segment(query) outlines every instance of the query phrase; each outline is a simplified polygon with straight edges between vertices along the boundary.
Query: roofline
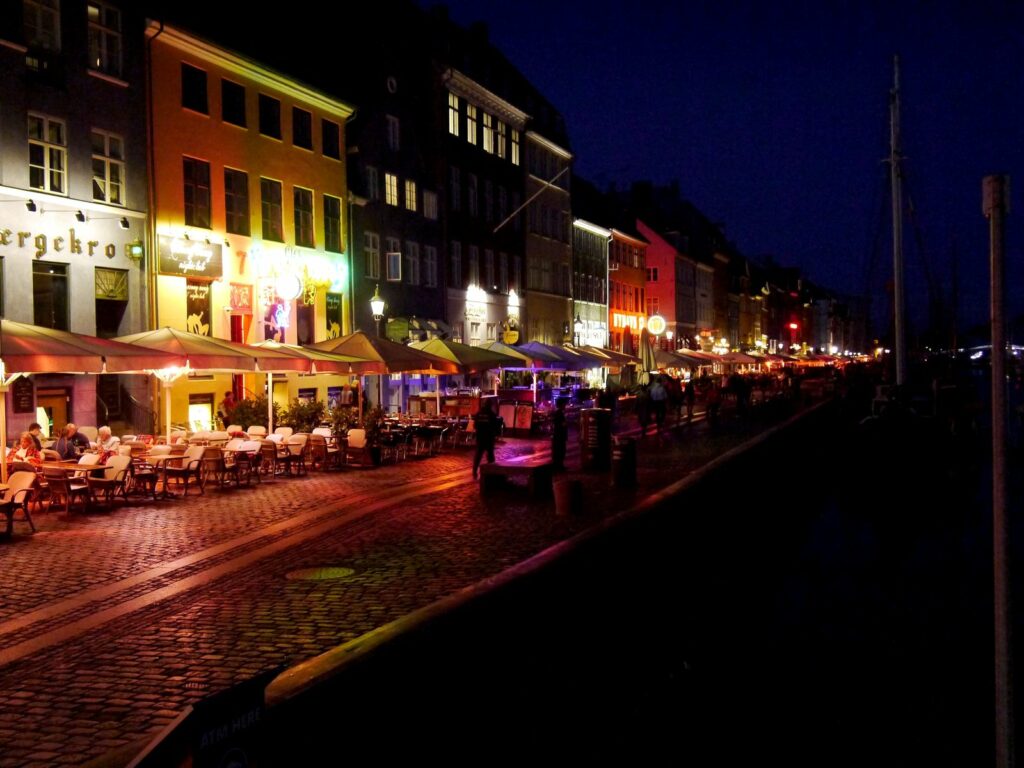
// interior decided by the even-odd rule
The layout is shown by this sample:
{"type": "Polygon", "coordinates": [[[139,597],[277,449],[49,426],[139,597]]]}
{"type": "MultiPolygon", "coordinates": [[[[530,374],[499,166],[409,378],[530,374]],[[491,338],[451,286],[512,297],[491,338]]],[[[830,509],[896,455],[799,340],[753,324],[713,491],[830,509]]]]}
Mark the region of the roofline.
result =
{"type": "Polygon", "coordinates": [[[480,106],[488,110],[497,116],[504,119],[514,127],[521,131],[530,116],[510,103],[501,98],[466,75],[453,68],[449,68],[442,74],[442,81],[451,92],[468,100],[474,101],[480,106]]]}

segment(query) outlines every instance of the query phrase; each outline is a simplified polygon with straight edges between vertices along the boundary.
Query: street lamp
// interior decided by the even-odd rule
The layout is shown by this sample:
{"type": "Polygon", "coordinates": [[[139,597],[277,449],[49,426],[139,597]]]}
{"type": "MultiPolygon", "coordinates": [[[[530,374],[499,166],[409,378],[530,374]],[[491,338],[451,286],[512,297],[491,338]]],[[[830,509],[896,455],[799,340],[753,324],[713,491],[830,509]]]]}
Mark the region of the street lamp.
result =
{"type": "Polygon", "coordinates": [[[377,325],[377,335],[381,338],[380,322],[384,315],[385,302],[379,294],[379,284],[376,285],[374,294],[370,300],[370,305],[373,318],[377,325]]]}
{"type": "Polygon", "coordinates": [[[578,313],[574,321],[575,345],[580,347],[580,340],[584,331],[584,324],[578,313]]]}

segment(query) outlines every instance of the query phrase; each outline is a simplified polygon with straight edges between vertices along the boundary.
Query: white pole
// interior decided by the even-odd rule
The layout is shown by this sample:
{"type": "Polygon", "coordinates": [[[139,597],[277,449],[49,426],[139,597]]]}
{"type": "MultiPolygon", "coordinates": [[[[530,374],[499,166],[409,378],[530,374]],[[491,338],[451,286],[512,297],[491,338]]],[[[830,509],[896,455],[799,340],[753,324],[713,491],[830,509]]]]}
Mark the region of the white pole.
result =
{"type": "Polygon", "coordinates": [[[441,378],[440,374],[435,376],[436,404],[436,411],[435,416],[440,418],[441,414],[441,408],[440,385],[441,378]]]}
{"type": "Polygon", "coordinates": [[[2,364],[0,364],[0,398],[3,398],[0,402],[0,445],[5,453],[0,462],[0,481],[6,484],[8,477],[6,457],[7,437],[6,412],[6,395],[8,387],[4,378],[5,373],[2,364]]]}
{"type": "Polygon", "coordinates": [[[268,421],[267,435],[272,434],[274,430],[273,419],[273,374],[270,372],[267,373],[267,397],[268,403],[267,407],[268,411],[267,417],[268,421]]]}
{"type": "Polygon", "coordinates": [[[167,444],[170,444],[171,422],[171,397],[170,382],[164,382],[165,402],[165,435],[167,444]]]}
{"type": "Polygon", "coordinates": [[[537,402],[537,373],[535,369],[532,372],[532,395],[533,403],[536,404],[537,402]]]}

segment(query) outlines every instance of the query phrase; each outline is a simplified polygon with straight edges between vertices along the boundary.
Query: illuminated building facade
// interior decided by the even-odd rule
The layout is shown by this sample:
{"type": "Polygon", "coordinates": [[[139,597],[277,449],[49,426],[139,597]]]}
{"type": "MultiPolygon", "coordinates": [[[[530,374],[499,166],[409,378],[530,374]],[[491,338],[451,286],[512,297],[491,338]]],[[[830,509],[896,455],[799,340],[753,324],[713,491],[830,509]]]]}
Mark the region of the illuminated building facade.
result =
{"type": "Polygon", "coordinates": [[[582,219],[575,219],[573,229],[573,267],[574,271],[573,306],[573,343],[579,345],[589,345],[601,348],[606,347],[608,342],[608,279],[609,245],[612,235],[611,231],[582,219]],[[578,334],[576,328],[577,320],[580,325],[578,334]]]}
{"type": "MultiPolygon", "coordinates": [[[[0,36],[0,69],[4,85],[0,124],[0,314],[11,320],[108,338],[145,329],[148,321],[145,294],[147,183],[142,19],[131,2],[5,3],[0,36]]],[[[8,435],[15,436],[36,420],[48,431],[73,421],[83,426],[110,423],[114,430],[147,427],[146,423],[128,424],[126,412],[133,399],[145,401],[145,378],[140,376],[37,375],[16,381],[8,400],[8,435]]]]}
{"type": "Polygon", "coordinates": [[[646,254],[648,243],[638,235],[628,233],[619,229],[613,228],[610,242],[608,292],[610,349],[634,354],[639,348],[639,336],[646,324],[646,254]]]}
{"type": "MultiPolygon", "coordinates": [[[[345,124],[353,108],[254,62],[173,27],[151,22],[147,29],[150,68],[151,194],[154,252],[151,262],[155,324],[250,344],[266,339],[305,344],[351,332],[351,294],[348,252],[345,124]]],[[[251,397],[265,385],[254,376],[198,376],[173,386],[172,420],[194,429],[209,428],[224,391],[251,397]]],[[[338,386],[337,378],[292,376],[275,385],[274,400],[283,403],[296,396],[329,400],[328,386],[338,386]]]]}

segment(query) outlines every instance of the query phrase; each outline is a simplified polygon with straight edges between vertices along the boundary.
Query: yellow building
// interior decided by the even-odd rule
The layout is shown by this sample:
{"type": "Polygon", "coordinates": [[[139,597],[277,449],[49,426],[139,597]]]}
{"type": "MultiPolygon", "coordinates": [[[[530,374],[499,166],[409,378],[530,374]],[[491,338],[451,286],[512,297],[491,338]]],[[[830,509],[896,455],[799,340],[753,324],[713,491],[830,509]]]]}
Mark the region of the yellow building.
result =
{"type": "MultiPolygon", "coordinates": [[[[270,338],[291,343],[310,343],[350,332],[351,304],[344,123],[354,112],[350,106],[246,58],[174,28],[152,21],[146,30],[149,54],[150,196],[151,232],[150,284],[153,324],[251,344],[270,338]]],[[[210,428],[225,391],[234,390],[236,399],[265,392],[265,376],[196,375],[174,384],[171,421],[193,429],[210,428]]],[[[292,375],[275,385],[274,400],[283,404],[295,396],[328,398],[328,388],[342,386],[339,377],[292,375]]]]}

